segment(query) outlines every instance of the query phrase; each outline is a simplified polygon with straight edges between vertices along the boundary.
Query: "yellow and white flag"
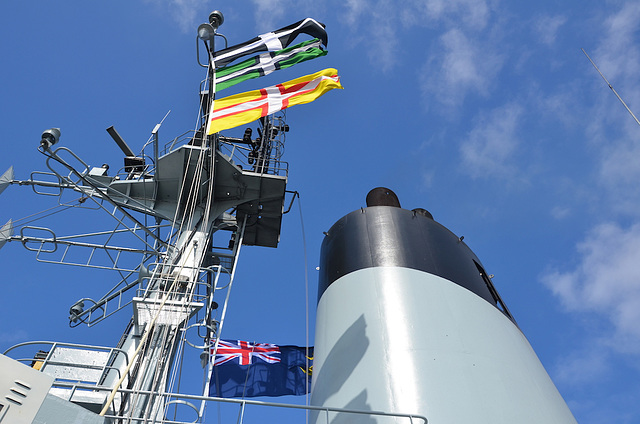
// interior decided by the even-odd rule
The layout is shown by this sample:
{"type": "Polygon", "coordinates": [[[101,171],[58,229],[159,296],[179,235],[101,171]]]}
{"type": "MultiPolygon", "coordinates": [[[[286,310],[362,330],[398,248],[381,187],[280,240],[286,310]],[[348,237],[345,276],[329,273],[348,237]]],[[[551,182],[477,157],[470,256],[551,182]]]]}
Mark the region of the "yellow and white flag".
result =
{"type": "Polygon", "coordinates": [[[291,106],[311,102],[335,87],[342,89],[336,69],[330,68],[283,83],[258,90],[241,93],[220,99],[213,100],[211,105],[207,128],[208,135],[227,129],[243,125],[291,106]]]}

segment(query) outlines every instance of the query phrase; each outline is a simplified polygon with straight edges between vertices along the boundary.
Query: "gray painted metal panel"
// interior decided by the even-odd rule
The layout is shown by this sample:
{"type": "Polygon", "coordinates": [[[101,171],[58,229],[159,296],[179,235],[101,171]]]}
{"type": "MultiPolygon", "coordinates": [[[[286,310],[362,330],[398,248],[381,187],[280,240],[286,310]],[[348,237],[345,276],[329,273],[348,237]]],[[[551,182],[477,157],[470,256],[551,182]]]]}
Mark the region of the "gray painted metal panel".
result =
{"type": "Polygon", "coordinates": [[[134,317],[134,323],[136,326],[147,325],[156,319],[156,324],[163,325],[178,325],[188,318],[194,315],[197,311],[203,307],[203,303],[197,302],[191,302],[167,300],[163,303],[163,299],[133,297],[134,317]]]}
{"type": "Polygon", "coordinates": [[[8,357],[0,354],[0,424],[31,424],[43,402],[54,380],[53,378],[8,357]]]}
{"type": "Polygon", "coordinates": [[[51,424],[55,423],[64,424],[107,424],[113,421],[90,411],[82,407],[49,394],[45,400],[33,421],[33,424],[51,424]]]}
{"type": "MultiPolygon", "coordinates": [[[[472,292],[444,278],[418,270],[399,267],[373,267],[352,272],[333,282],[326,290],[319,302],[317,315],[313,382],[311,401],[312,405],[419,414],[426,416],[431,424],[471,423],[482,424],[507,424],[572,423],[576,422],[527,340],[515,324],[499,310],[472,292]]],[[[350,422],[374,422],[373,418],[359,419],[351,417],[350,422]]]]}
{"type": "Polygon", "coordinates": [[[103,374],[105,367],[110,356],[110,352],[106,351],[61,347],[57,346],[50,355],[47,362],[42,369],[43,372],[57,379],[88,382],[98,382],[103,374]]]}

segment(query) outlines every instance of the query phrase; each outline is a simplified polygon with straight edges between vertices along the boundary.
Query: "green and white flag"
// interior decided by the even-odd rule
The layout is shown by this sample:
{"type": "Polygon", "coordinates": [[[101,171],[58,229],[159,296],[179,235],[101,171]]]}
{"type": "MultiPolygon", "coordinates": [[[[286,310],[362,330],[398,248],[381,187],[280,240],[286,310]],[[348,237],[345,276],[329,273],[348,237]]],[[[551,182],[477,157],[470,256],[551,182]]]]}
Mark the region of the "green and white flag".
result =
{"type": "Polygon", "coordinates": [[[296,64],[322,56],[326,55],[327,51],[322,49],[320,40],[316,38],[278,51],[264,53],[234,65],[223,67],[215,71],[216,92],[217,92],[241,82],[269,74],[276,70],[288,68],[296,64]]]}

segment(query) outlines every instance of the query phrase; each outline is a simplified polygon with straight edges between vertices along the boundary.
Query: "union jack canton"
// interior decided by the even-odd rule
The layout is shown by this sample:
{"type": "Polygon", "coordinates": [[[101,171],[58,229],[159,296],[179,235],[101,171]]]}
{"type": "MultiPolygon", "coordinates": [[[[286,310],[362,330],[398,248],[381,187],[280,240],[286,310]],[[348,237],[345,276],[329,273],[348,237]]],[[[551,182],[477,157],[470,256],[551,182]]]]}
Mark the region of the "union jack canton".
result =
{"type": "Polygon", "coordinates": [[[251,365],[256,358],[268,363],[279,363],[281,360],[280,356],[281,352],[279,347],[275,344],[263,343],[255,343],[237,340],[219,340],[218,345],[217,352],[214,351],[215,344],[213,342],[209,352],[212,357],[215,353],[214,367],[215,366],[235,361],[238,365],[251,365]]]}

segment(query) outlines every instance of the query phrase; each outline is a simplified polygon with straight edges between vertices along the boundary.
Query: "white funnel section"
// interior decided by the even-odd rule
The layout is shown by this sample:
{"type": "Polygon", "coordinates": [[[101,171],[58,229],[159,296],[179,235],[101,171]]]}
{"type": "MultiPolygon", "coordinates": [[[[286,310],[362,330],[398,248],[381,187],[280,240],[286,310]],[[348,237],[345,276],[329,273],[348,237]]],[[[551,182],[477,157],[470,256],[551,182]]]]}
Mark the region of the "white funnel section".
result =
{"type": "MultiPolygon", "coordinates": [[[[364,269],[350,273],[331,284],[324,293],[318,305],[311,404],[352,409],[423,415],[433,424],[468,423],[483,424],[503,424],[576,423],[574,418],[525,337],[515,324],[496,308],[472,292],[443,278],[422,271],[397,267],[377,267],[364,269]]],[[[388,418],[337,415],[329,421],[354,423],[395,422],[388,418]]],[[[327,422],[321,413],[317,422],[327,422]]]]}
{"type": "MultiPolygon", "coordinates": [[[[323,241],[320,265],[311,404],[317,406],[423,416],[432,424],[507,424],[576,423],[575,419],[502,300],[480,261],[461,238],[433,220],[432,215],[424,210],[409,211],[396,206],[374,205],[348,214],[331,227],[323,241]]],[[[337,413],[328,415],[320,413],[310,421],[318,423],[409,423],[408,419],[337,413]]]]}

